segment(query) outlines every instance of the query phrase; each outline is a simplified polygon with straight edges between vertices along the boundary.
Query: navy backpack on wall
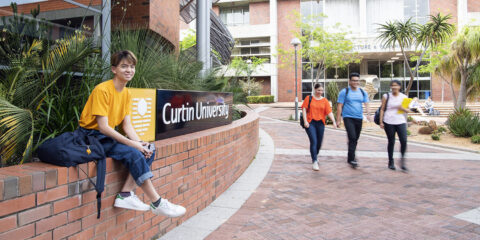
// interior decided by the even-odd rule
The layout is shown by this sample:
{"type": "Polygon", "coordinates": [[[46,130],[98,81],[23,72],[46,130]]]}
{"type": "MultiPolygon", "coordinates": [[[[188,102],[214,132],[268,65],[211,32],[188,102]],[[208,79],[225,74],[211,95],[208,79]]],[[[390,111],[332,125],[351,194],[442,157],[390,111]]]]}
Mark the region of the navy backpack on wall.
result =
{"type": "MultiPolygon", "coordinates": [[[[94,185],[97,192],[97,218],[100,218],[101,202],[101,194],[104,190],[105,177],[106,173],[106,156],[104,148],[98,139],[93,136],[85,135],[79,128],[73,132],[66,132],[52,139],[46,140],[42,145],[38,147],[37,152],[38,156],[41,161],[59,166],[72,167],[88,162],[95,161],[97,166],[97,170],[96,185],[89,177],[89,181],[94,185]]],[[[114,141],[112,138],[105,138],[101,141],[114,141]]]]}

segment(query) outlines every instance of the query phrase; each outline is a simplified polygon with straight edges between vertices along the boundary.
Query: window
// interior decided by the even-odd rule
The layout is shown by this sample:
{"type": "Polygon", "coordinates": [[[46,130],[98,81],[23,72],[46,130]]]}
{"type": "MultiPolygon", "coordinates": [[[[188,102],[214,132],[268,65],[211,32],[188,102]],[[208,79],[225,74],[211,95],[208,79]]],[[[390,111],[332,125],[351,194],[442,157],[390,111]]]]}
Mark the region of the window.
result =
{"type": "Polygon", "coordinates": [[[240,7],[230,7],[220,8],[220,17],[223,23],[229,26],[242,25],[249,24],[249,7],[247,6],[244,6],[240,7]]]}
{"type": "Polygon", "coordinates": [[[323,20],[325,20],[321,17],[317,17],[324,13],[323,4],[324,6],[323,0],[302,0],[300,4],[302,19],[303,23],[309,21],[313,24],[314,23],[321,26],[323,25],[323,20]],[[314,19],[317,22],[313,22],[314,19]]]}

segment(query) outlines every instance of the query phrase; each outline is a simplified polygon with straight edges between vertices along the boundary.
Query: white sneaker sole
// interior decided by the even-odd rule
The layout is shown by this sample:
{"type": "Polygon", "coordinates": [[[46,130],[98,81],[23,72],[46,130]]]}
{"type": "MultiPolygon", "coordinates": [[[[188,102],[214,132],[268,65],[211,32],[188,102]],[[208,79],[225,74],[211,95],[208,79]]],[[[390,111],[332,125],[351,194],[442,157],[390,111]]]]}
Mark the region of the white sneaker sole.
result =
{"type": "Polygon", "coordinates": [[[129,205],[125,204],[124,203],[120,201],[120,202],[115,201],[114,206],[114,207],[127,209],[139,211],[149,211],[150,209],[150,208],[147,204],[146,207],[142,209],[143,208],[136,208],[129,205]]]}

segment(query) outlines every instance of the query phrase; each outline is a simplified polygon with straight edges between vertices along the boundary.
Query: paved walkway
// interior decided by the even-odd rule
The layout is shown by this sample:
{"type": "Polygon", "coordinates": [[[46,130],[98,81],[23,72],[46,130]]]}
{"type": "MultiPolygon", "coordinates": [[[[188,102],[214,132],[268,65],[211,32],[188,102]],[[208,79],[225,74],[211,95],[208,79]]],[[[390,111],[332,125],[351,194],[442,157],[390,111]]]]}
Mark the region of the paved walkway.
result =
{"type": "Polygon", "coordinates": [[[410,173],[387,170],[386,138],[363,135],[360,139],[357,153],[360,166],[356,171],[346,165],[346,134],[342,130],[326,129],[320,160],[320,172],[311,171],[311,162],[308,150],[308,139],[303,129],[296,123],[277,120],[287,118],[294,111],[280,108],[259,107],[255,110],[261,114],[261,144],[259,154],[244,175],[213,204],[160,239],[206,239],[210,240],[243,239],[247,240],[258,239],[398,239],[480,239],[480,154],[420,144],[409,143],[407,161],[410,173]]]}
{"type": "Polygon", "coordinates": [[[262,117],[260,127],[273,138],[275,149],[275,157],[271,168],[262,183],[238,211],[205,239],[394,239],[480,239],[480,155],[418,144],[409,144],[408,166],[412,170],[407,174],[387,169],[386,138],[362,136],[359,143],[358,151],[360,168],[355,171],[346,165],[346,135],[343,131],[326,130],[324,142],[320,156],[320,172],[311,171],[311,161],[308,152],[308,140],[304,131],[294,123],[275,120],[289,114],[285,109],[265,108],[259,113],[262,117]]]}

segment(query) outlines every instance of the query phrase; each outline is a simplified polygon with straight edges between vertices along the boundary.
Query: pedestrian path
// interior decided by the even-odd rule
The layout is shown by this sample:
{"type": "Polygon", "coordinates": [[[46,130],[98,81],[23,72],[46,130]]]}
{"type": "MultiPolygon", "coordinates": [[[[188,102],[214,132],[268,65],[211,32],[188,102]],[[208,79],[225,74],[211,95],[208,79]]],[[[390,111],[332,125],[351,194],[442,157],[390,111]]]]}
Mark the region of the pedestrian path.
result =
{"type": "Polygon", "coordinates": [[[261,118],[260,127],[273,139],[275,147],[275,157],[270,169],[263,181],[237,212],[205,239],[304,239],[480,239],[480,163],[478,154],[446,148],[420,144],[409,144],[407,163],[411,170],[408,174],[387,169],[386,139],[381,137],[372,137],[364,135],[360,138],[357,152],[360,168],[355,170],[348,167],[346,163],[346,136],[344,131],[327,129],[319,159],[320,163],[320,171],[311,171],[311,161],[308,151],[308,139],[303,129],[298,124],[274,119],[286,116],[285,109],[264,108],[259,111],[261,118]]]}
{"type": "Polygon", "coordinates": [[[264,131],[260,129],[260,146],[257,154],[254,160],[238,180],[218,198],[203,210],[177,227],[160,238],[160,240],[192,240],[203,239],[216,229],[234,214],[244,203],[257,188],[260,184],[269,170],[274,158],[274,148],[273,141],[269,135],[264,131]]]}

